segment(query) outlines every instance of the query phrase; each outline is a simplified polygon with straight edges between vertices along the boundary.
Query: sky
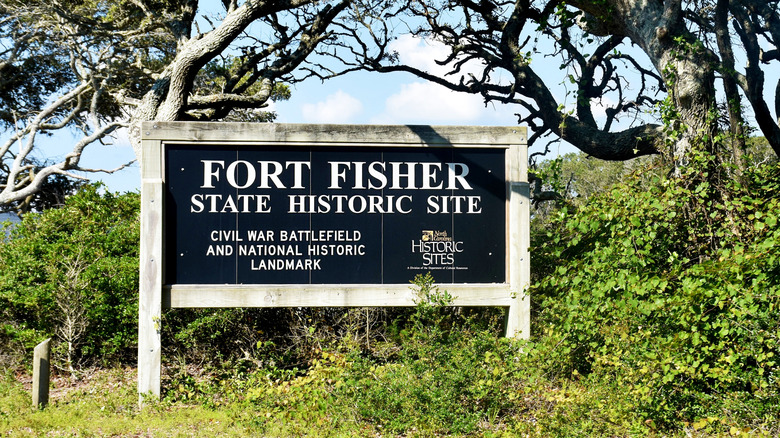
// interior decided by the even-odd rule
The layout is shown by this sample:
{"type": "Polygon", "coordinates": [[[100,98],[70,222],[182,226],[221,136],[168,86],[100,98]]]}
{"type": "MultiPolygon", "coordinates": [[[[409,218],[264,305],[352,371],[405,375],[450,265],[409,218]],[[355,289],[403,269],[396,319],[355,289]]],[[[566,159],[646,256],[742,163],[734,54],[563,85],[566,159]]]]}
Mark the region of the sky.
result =
{"type": "MultiPolygon", "coordinates": [[[[480,96],[451,91],[442,86],[405,73],[378,73],[357,72],[323,82],[310,81],[293,88],[292,98],[275,106],[279,114],[278,121],[284,123],[348,123],[371,124],[411,124],[511,126],[517,125],[519,106],[492,103],[486,106],[480,96]]],[[[409,65],[439,76],[443,76],[451,70],[434,62],[446,58],[451,51],[447,46],[409,35],[400,35],[389,48],[398,52],[400,64],[409,65]]],[[[556,78],[566,77],[558,70],[559,62],[539,57],[533,61],[536,69],[545,77],[556,78]]],[[[482,74],[481,67],[471,68],[466,63],[464,73],[482,74]]],[[[565,95],[565,89],[554,90],[565,95]]],[[[495,73],[496,79],[501,80],[499,73],[495,73]]],[[[560,101],[566,101],[562,96],[558,96],[560,101]]]]}
{"type": "MultiPolygon", "coordinates": [[[[429,124],[512,125],[517,123],[517,118],[510,106],[492,106],[486,107],[479,96],[453,92],[439,85],[425,81],[408,74],[400,73],[385,74],[357,72],[323,82],[317,81],[305,82],[292,90],[292,99],[276,105],[280,123],[348,123],[371,124],[429,124]]],[[[394,43],[400,55],[400,61],[441,75],[447,71],[433,60],[440,59],[446,55],[442,46],[434,45],[420,39],[406,35],[401,37],[394,43]]]]}
{"type": "MultiPolygon", "coordinates": [[[[383,74],[362,72],[353,73],[325,81],[314,79],[292,86],[290,100],[273,104],[270,109],[278,114],[277,123],[394,124],[503,126],[517,126],[516,106],[493,104],[486,106],[479,96],[453,92],[439,85],[424,81],[410,74],[402,73],[383,74]]],[[[435,73],[445,74],[446,68],[435,63],[434,59],[444,59],[449,52],[447,47],[403,34],[393,43],[401,62],[435,73]]],[[[127,139],[120,137],[113,144],[95,147],[84,154],[81,161],[84,167],[114,168],[133,159],[134,155],[127,139]]],[[[109,190],[120,192],[138,190],[140,186],[140,169],[135,165],[112,175],[94,174],[92,179],[105,182],[109,190]]],[[[218,0],[201,0],[199,14],[220,14],[225,12],[218,0]]],[[[576,151],[571,145],[557,142],[552,153],[564,153],[576,151]]],[[[551,61],[545,68],[555,69],[554,76],[561,75],[557,70],[559,63],[551,61]]],[[[200,28],[206,30],[211,26],[201,19],[200,28]]]]}

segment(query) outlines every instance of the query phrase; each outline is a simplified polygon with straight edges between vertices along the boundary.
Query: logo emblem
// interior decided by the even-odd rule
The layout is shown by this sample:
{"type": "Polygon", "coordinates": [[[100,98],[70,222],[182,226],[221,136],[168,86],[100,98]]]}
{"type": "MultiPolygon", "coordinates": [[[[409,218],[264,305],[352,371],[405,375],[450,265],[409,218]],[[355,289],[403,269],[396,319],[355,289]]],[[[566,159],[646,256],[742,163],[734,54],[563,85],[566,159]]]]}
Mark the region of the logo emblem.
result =
{"type": "Polygon", "coordinates": [[[452,237],[449,237],[447,231],[422,230],[421,237],[422,242],[447,242],[452,241],[452,237]]]}

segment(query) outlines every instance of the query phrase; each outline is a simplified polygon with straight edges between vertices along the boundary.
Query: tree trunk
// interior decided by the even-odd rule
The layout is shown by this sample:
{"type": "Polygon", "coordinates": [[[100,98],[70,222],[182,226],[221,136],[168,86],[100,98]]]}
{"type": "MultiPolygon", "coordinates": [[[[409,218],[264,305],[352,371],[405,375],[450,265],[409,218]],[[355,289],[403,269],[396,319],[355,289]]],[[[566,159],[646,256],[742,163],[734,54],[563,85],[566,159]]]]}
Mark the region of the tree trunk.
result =
{"type": "Polygon", "coordinates": [[[275,2],[256,0],[248,0],[242,6],[230,10],[218,27],[207,33],[191,39],[179,42],[176,56],[163,72],[137,108],[130,123],[130,140],[137,158],[141,161],[141,124],[145,121],[172,121],[181,120],[184,115],[194,79],[200,69],[224,50],[258,17],[286,9],[295,8],[310,2],[310,0],[275,2]]]}
{"type": "Polygon", "coordinates": [[[717,130],[717,117],[713,115],[715,109],[714,94],[714,74],[712,69],[691,59],[685,58],[681,59],[671,56],[668,62],[672,76],[669,80],[670,97],[677,111],[677,120],[672,121],[672,130],[679,130],[679,137],[671,146],[671,155],[674,159],[675,173],[679,175],[679,170],[687,165],[690,152],[697,147],[702,147],[711,152],[715,152],[713,140],[717,130]]]}

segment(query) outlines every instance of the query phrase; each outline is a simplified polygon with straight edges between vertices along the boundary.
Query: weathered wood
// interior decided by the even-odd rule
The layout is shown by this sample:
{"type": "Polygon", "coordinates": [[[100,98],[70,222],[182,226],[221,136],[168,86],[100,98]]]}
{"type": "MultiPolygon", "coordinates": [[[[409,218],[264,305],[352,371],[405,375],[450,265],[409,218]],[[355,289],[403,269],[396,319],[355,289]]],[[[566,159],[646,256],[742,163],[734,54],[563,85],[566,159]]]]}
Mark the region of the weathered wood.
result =
{"type": "Polygon", "coordinates": [[[323,145],[385,146],[389,144],[402,144],[406,146],[420,146],[451,145],[455,147],[494,147],[498,145],[518,144],[520,138],[525,142],[527,131],[525,127],[465,126],[389,125],[371,125],[369,130],[365,125],[344,125],[229,123],[214,122],[210,123],[196,122],[144,122],[143,127],[144,138],[148,140],[156,140],[180,142],[238,142],[250,144],[284,144],[288,145],[317,143],[323,145]]]}
{"type": "Polygon", "coordinates": [[[150,394],[155,397],[160,396],[161,340],[160,332],[161,316],[161,294],[163,265],[162,243],[163,197],[162,152],[161,142],[144,140],[141,173],[142,177],[141,194],[141,234],[140,251],[142,259],[140,263],[138,364],[138,384],[139,402],[143,403],[143,398],[150,394]]]}
{"type": "MultiPolygon", "coordinates": [[[[165,286],[163,290],[163,307],[178,308],[260,307],[385,307],[412,306],[416,304],[417,296],[408,283],[398,285],[175,285],[165,286]]],[[[448,291],[454,298],[453,306],[489,306],[504,307],[512,304],[508,284],[484,285],[453,284],[439,284],[439,289],[448,291]]]]}
{"type": "Polygon", "coordinates": [[[527,288],[530,282],[530,256],[529,252],[530,232],[530,189],[527,177],[527,148],[523,145],[515,145],[509,149],[510,172],[509,173],[508,219],[509,255],[509,273],[510,293],[512,301],[508,308],[506,322],[506,336],[528,339],[530,335],[530,301],[527,296],[527,288]]]}
{"type": "Polygon", "coordinates": [[[34,407],[41,408],[45,407],[48,403],[49,397],[50,375],[50,345],[51,339],[49,338],[39,344],[34,348],[32,394],[32,403],[34,407]]]}

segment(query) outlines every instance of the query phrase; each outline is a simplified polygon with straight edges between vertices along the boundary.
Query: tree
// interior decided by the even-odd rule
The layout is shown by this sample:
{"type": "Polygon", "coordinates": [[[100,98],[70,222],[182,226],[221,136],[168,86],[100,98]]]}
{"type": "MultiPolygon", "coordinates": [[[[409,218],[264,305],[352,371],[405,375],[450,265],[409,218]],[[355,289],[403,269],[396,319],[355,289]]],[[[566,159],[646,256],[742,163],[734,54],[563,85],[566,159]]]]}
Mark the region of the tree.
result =
{"type": "Polygon", "coordinates": [[[769,406],[777,406],[780,392],[773,382],[778,370],[780,275],[780,223],[777,217],[780,188],[780,168],[775,162],[746,169],[741,178],[719,182],[694,181],[690,178],[655,179],[646,183],[639,174],[621,184],[594,196],[576,208],[562,209],[547,225],[546,233],[536,235],[531,296],[537,303],[539,340],[533,348],[550,364],[546,371],[562,377],[588,375],[584,382],[607,381],[609,390],[621,389],[621,399],[645,420],[652,419],[654,428],[679,427],[700,418],[726,417],[736,410],[761,419],[769,406]]]}
{"type": "Polygon", "coordinates": [[[780,17],[777,0],[517,0],[513,1],[357,0],[221,1],[225,11],[219,16],[199,14],[199,0],[121,0],[113,3],[94,0],[0,0],[0,96],[0,120],[11,132],[0,148],[0,172],[6,176],[0,190],[0,204],[23,199],[37,191],[52,174],[84,178],[77,172],[102,170],[82,168],[79,163],[86,147],[107,141],[122,128],[128,128],[136,156],[141,157],[140,124],[152,120],[270,120],[274,116],[261,111],[270,101],[289,95],[284,85],[312,77],[327,78],[360,69],[381,72],[405,71],[458,91],[480,94],[487,102],[514,104],[520,109],[519,122],[532,128],[531,144],[550,134],[569,142],[591,156],[611,160],[624,160],[643,155],[669,153],[681,167],[695,142],[711,152],[730,152],[738,164],[745,145],[746,125],[756,125],[777,154],[780,150],[780,129],[767,99],[765,71],[780,60],[780,17]],[[439,62],[452,68],[445,76],[400,63],[392,41],[406,29],[414,35],[448,45],[451,54],[439,62]],[[79,133],[71,151],[62,159],[34,172],[29,162],[41,136],[65,129],[79,133]],[[544,64],[557,59],[569,92],[560,94],[561,80],[551,80],[544,64]],[[597,104],[605,108],[603,117],[596,114],[597,104]]]}
{"type": "Polygon", "coordinates": [[[160,73],[151,88],[137,104],[132,123],[131,134],[137,157],[141,155],[140,144],[140,123],[144,121],[205,120],[220,120],[237,108],[261,108],[268,103],[280,81],[295,82],[294,72],[317,50],[319,45],[333,40],[334,34],[328,29],[334,21],[351,3],[346,0],[323,4],[310,0],[276,2],[270,1],[247,1],[240,5],[234,0],[223,0],[227,12],[221,23],[210,31],[190,38],[193,10],[188,10],[181,27],[171,33],[176,41],[176,50],[171,60],[160,73]],[[195,89],[198,73],[212,60],[221,54],[245,32],[251,23],[261,22],[267,30],[267,38],[251,37],[249,45],[241,47],[242,56],[230,59],[234,66],[223,70],[221,90],[195,89]]]}
{"type": "Polygon", "coordinates": [[[114,169],[87,169],[78,164],[87,146],[107,141],[122,128],[128,128],[136,157],[141,157],[140,126],[143,121],[202,120],[236,119],[258,121],[272,120],[275,115],[262,111],[271,100],[290,97],[286,85],[327,69],[309,57],[328,53],[322,46],[336,43],[340,35],[330,30],[334,21],[343,16],[351,2],[346,0],[323,2],[313,0],[257,1],[223,0],[224,13],[220,16],[205,15],[197,22],[198,0],[121,0],[113,3],[94,0],[0,0],[0,73],[0,95],[14,97],[0,102],[0,121],[11,132],[0,148],[0,205],[24,199],[38,191],[52,174],[84,179],[78,172],[113,172],[127,165],[114,169]],[[36,170],[29,163],[39,146],[38,137],[63,130],[76,131],[79,135],[71,151],[63,159],[36,170]],[[249,34],[249,25],[256,25],[260,31],[249,34]],[[211,29],[201,31],[204,19],[211,29]]]}
{"type": "MultiPolygon", "coordinates": [[[[515,104],[523,109],[518,121],[532,128],[531,144],[549,134],[567,141],[589,155],[608,160],[625,160],[643,155],[669,153],[679,166],[684,164],[694,142],[715,153],[724,131],[731,133],[728,150],[739,157],[744,147],[747,106],[755,117],[752,121],[768,140],[777,155],[780,151],[780,128],[771,113],[767,99],[765,72],[780,60],[780,17],[777,0],[602,0],[428,1],[408,0],[390,11],[365,9],[361,19],[365,29],[353,32],[364,44],[353,49],[355,67],[381,72],[408,72],[457,91],[479,94],[488,102],[515,104]],[[436,62],[452,67],[446,75],[439,75],[413,66],[400,64],[393,48],[393,34],[402,22],[409,26],[414,35],[447,45],[449,56],[436,62]],[[559,58],[565,87],[573,87],[565,97],[556,92],[562,82],[551,80],[544,64],[559,58]],[[606,108],[602,120],[593,112],[598,103],[606,108]],[[736,59],[746,59],[746,68],[737,67],[736,59]]],[[[780,92],[774,106],[780,112],[780,92]]]]}
{"type": "Polygon", "coordinates": [[[139,20],[114,18],[112,7],[97,9],[88,1],[32,1],[4,0],[0,3],[0,34],[3,44],[0,54],[0,94],[5,98],[0,103],[0,122],[9,133],[0,146],[0,205],[23,201],[44,189],[55,175],[72,179],[87,179],[76,172],[117,171],[125,166],[112,170],[83,168],[79,163],[85,149],[91,145],[108,141],[110,135],[127,124],[124,118],[127,113],[111,96],[128,77],[136,77],[136,83],[141,85],[148,75],[138,74],[140,68],[133,68],[135,60],[128,58],[133,42],[147,49],[160,38],[146,36],[156,27],[141,26],[139,20]],[[71,149],[63,158],[40,165],[39,153],[41,137],[59,133],[76,136],[71,149]],[[104,18],[87,20],[88,14],[94,9],[94,15],[104,18]]]}

